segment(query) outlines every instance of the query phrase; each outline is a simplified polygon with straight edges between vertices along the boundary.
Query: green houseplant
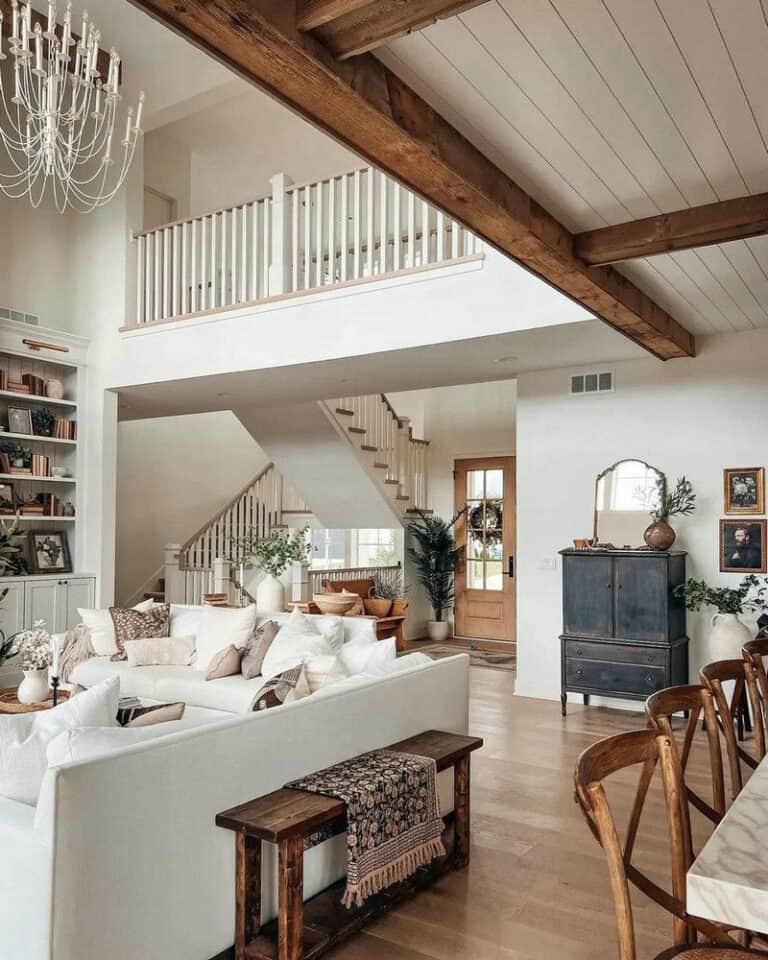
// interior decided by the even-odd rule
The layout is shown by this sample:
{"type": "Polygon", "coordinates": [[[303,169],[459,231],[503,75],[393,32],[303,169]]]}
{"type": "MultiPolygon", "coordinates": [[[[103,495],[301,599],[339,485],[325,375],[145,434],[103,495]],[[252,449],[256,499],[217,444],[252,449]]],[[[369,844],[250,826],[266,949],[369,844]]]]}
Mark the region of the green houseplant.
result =
{"type": "Polygon", "coordinates": [[[457,521],[465,512],[464,508],[457,511],[450,520],[419,511],[416,516],[408,525],[409,542],[407,552],[416,572],[416,578],[426,592],[434,614],[434,620],[426,622],[430,640],[441,641],[447,638],[450,626],[443,616],[453,607],[455,574],[464,552],[464,547],[455,545],[454,528],[457,521]]]}
{"type": "Polygon", "coordinates": [[[0,445],[0,450],[8,456],[12,467],[23,468],[30,468],[32,463],[32,449],[14,441],[6,441],[0,445]]]}
{"type": "Polygon", "coordinates": [[[713,607],[717,612],[712,616],[707,655],[709,661],[737,658],[741,658],[741,647],[752,638],[752,632],[740,618],[740,614],[760,612],[768,608],[768,581],[753,574],[743,578],[737,587],[710,586],[703,580],[689,579],[674,589],[675,597],[683,600],[688,610],[697,612],[703,607],[713,607]]]}
{"type": "Polygon", "coordinates": [[[293,562],[306,560],[310,549],[306,527],[294,533],[279,531],[273,531],[269,538],[258,538],[252,528],[246,537],[238,541],[239,552],[243,559],[243,566],[247,569],[261,569],[265,575],[257,587],[256,602],[259,609],[268,612],[281,612],[284,606],[284,588],[279,578],[293,562]]]}
{"type": "Polygon", "coordinates": [[[32,425],[35,434],[39,436],[44,436],[48,437],[52,436],[56,418],[52,410],[47,407],[41,407],[33,410],[31,414],[32,425]]]}
{"type": "Polygon", "coordinates": [[[670,493],[664,476],[660,476],[657,482],[658,504],[650,513],[652,522],[645,531],[644,538],[649,548],[656,550],[668,550],[676,540],[676,533],[669,523],[669,518],[676,515],[689,516],[695,511],[696,495],[691,482],[685,476],[679,477],[670,493]]]}

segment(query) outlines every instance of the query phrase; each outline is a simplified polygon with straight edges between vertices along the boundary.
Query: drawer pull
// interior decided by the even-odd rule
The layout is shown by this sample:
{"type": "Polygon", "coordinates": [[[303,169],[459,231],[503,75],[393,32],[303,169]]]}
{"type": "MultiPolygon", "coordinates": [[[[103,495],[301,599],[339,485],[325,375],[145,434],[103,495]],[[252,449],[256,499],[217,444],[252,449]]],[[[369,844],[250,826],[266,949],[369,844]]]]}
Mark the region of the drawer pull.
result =
{"type": "Polygon", "coordinates": [[[579,656],[583,656],[583,651],[581,648],[577,648],[576,653],[579,656]]]}
{"type": "Polygon", "coordinates": [[[579,679],[580,678],[583,676],[583,670],[581,669],[577,669],[576,671],[576,675],[579,679]]]}
{"type": "Polygon", "coordinates": [[[651,686],[654,684],[654,680],[653,676],[649,675],[646,678],[646,680],[647,684],[651,686]]]}

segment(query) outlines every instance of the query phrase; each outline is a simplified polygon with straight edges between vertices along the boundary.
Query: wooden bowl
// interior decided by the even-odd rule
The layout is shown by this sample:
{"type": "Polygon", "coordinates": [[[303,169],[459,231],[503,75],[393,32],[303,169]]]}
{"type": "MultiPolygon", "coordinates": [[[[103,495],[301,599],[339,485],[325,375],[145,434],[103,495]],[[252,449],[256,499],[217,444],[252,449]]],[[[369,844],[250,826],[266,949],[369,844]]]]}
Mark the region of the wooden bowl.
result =
{"type": "Polygon", "coordinates": [[[359,602],[360,598],[355,594],[329,593],[323,593],[313,595],[313,601],[323,614],[343,616],[347,613],[359,602]]]}

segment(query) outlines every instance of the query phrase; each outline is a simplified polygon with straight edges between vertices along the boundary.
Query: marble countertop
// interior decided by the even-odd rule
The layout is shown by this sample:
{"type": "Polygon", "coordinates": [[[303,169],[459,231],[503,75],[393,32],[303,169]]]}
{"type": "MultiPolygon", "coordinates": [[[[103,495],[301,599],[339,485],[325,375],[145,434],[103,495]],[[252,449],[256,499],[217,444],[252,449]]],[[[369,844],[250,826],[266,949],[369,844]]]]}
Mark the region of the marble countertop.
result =
{"type": "Polygon", "coordinates": [[[768,934],[768,778],[768,757],[762,762],[699,854],[687,876],[687,909],[690,914],[729,925],[768,934]]]}

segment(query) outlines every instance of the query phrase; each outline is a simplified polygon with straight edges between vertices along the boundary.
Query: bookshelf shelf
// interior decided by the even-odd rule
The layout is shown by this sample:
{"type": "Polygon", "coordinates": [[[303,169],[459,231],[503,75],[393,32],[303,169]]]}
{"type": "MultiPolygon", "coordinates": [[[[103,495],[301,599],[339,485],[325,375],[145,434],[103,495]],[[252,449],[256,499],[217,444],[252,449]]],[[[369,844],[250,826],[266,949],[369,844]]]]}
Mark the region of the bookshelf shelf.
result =
{"type": "Polygon", "coordinates": [[[76,446],[78,441],[53,437],[42,436],[34,434],[23,434],[13,433],[3,430],[0,434],[0,441],[4,438],[16,439],[32,443],[48,443],[72,446],[76,446]]]}
{"type": "MultiPolygon", "coordinates": [[[[72,523],[77,519],[73,516],[54,516],[27,514],[20,514],[15,517],[19,522],[50,523],[72,523]]],[[[0,520],[9,521],[14,519],[14,516],[9,514],[4,515],[0,514],[0,520]]]]}
{"type": "Polygon", "coordinates": [[[41,476],[29,474],[5,473],[0,473],[0,480],[9,480],[21,482],[30,481],[36,482],[55,483],[59,484],[62,483],[72,485],[76,484],[77,481],[75,477],[61,478],[46,476],[41,476]]]}
{"type": "Polygon", "coordinates": [[[18,401],[24,403],[30,402],[53,407],[64,407],[72,409],[77,409],[77,402],[65,399],[57,400],[44,396],[32,394],[26,394],[14,391],[0,390],[0,398],[18,401]]]}

